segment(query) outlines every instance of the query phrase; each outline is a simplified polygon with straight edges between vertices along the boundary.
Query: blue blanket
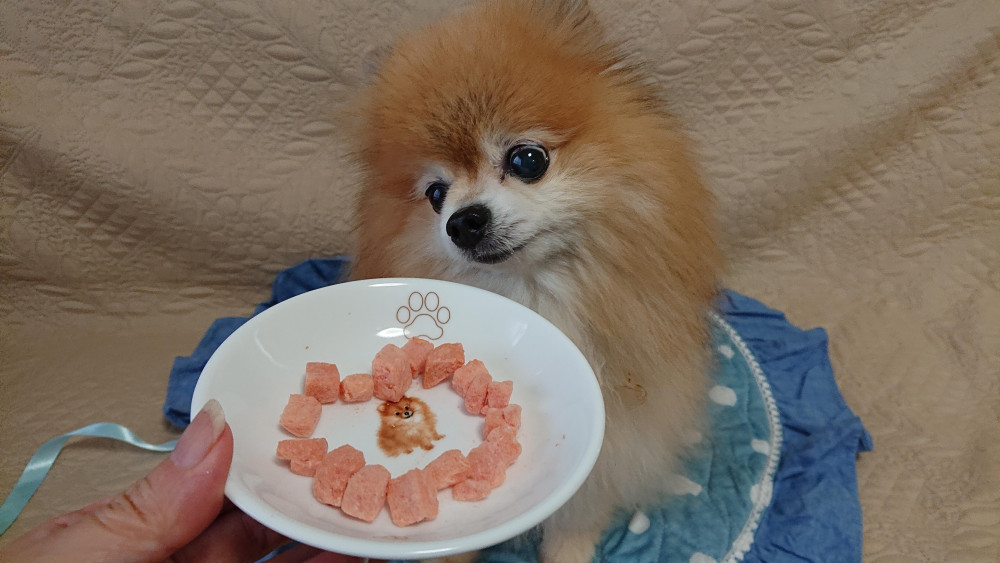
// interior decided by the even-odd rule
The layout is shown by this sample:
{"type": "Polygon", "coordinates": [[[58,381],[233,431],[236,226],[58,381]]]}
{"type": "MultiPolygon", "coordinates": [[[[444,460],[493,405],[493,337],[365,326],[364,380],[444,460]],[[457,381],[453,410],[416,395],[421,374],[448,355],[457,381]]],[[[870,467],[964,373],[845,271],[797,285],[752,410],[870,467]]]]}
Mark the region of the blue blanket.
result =
{"type": "MultiPolygon", "coordinates": [[[[788,323],[784,315],[734,291],[722,291],[712,323],[717,364],[713,386],[709,393],[712,427],[707,436],[692,436],[694,451],[686,461],[684,474],[674,476],[669,492],[637,514],[621,514],[603,537],[595,559],[610,563],[710,563],[716,561],[860,561],[862,532],[855,467],[857,453],[872,449],[871,438],[844,402],[835,383],[827,352],[827,338],[823,329],[801,330],[788,323]]],[[[229,317],[215,320],[191,356],[177,358],[170,375],[164,413],[177,426],[187,426],[191,396],[201,370],[218,345],[249,318],[229,317]]],[[[346,258],[308,260],[277,275],[270,300],[257,306],[254,315],[294,295],[341,281],[346,271],[346,258]]],[[[541,533],[535,530],[486,550],[484,561],[500,563],[531,561],[541,533]]]]}

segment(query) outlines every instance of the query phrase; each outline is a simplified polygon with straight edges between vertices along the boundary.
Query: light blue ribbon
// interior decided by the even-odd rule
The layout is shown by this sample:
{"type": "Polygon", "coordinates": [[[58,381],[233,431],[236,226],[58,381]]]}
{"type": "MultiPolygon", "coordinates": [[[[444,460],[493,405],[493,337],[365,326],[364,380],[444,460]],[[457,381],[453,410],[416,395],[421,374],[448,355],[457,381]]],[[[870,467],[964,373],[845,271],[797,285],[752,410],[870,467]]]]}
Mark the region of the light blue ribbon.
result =
{"type": "Polygon", "coordinates": [[[11,492],[0,507],[0,536],[4,533],[16,519],[40,485],[68,440],[74,436],[86,436],[116,439],[143,449],[158,452],[170,452],[176,445],[177,439],[160,444],[151,444],[141,439],[126,427],[114,423],[102,422],[92,424],[51,439],[44,443],[31,458],[11,492]]]}

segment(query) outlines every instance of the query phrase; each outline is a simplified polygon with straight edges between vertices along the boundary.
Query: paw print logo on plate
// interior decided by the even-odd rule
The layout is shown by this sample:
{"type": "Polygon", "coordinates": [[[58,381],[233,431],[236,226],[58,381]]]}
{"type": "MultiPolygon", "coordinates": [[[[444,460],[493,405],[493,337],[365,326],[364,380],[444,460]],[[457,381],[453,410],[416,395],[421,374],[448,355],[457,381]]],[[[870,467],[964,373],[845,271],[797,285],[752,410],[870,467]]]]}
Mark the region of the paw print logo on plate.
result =
{"type": "Polygon", "coordinates": [[[402,306],[397,310],[396,318],[404,327],[404,335],[408,338],[418,337],[433,340],[440,339],[444,334],[443,326],[450,321],[450,310],[446,307],[440,305],[440,298],[436,292],[428,292],[424,294],[417,292],[411,292],[406,305],[402,306]]]}

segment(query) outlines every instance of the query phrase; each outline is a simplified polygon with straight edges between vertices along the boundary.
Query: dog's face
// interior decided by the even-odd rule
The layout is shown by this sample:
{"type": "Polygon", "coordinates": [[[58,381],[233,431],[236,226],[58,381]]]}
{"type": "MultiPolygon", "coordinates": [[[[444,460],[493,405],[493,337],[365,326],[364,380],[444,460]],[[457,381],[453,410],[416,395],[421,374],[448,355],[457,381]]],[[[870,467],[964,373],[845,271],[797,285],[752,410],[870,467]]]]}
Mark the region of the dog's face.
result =
{"type": "Polygon", "coordinates": [[[591,46],[590,13],[557,14],[540,2],[498,2],[482,10],[445,22],[403,40],[385,62],[363,106],[365,144],[359,152],[368,175],[367,190],[360,195],[361,255],[370,256],[381,251],[365,244],[406,244],[405,260],[443,265],[447,269],[527,270],[572,251],[588,218],[617,198],[605,188],[608,178],[629,159],[616,150],[615,114],[636,102],[615,88],[614,57],[591,46]]]}
{"type": "Polygon", "coordinates": [[[418,425],[423,423],[423,409],[426,405],[418,399],[408,397],[404,397],[398,401],[393,403],[385,402],[379,405],[377,409],[381,417],[383,426],[398,427],[405,425],[418,425]]]}
{"type": "Polygon", "coordinates": [[[474,167],[466,168],[445,161],[429,162],[414,183],[412,193],[416,205],[411,210],[418,237],[435,247],[435,253],[452,263],[483,267],[491,265],[531,264],[566,250],[579,219],[579,199],[572,181],[561,174],[560,145],[555,136],[544,131],[528,132],[508,128],[501,134],[480,133],[474,167]]]}

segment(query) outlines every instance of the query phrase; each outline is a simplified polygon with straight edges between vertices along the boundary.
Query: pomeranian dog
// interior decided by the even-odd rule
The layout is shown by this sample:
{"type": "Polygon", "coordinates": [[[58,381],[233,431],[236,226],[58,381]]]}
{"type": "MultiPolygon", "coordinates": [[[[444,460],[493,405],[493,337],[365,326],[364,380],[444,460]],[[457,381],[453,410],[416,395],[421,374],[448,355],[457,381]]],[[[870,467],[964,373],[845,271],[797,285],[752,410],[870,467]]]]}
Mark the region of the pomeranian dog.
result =
{"type": "Polygon", "coordinates": [[[384,453],[391,457],[412,453],[417,447],[427,450],[432,449],[435,441],[446,437],[436,432],[436,417],[427,404],[418,398],[405,396],[396,402],[384,402],[377,407],[381,421],[378,433],[378,444],[384,453]]]}
{"type": "Polygon", "coordinates": [[[598,375],[606,406],[606,436],[597,465],[577,494],[544,523],[540,559],[553,563],[591,562],[597,542],[617,510],[634,510],[665,492],[687,436],[700,430],[709,361],[707,313],[715,298],[721,262],[713,216],[713,198],[701,183],[679,124],[661,105],[651,84],[614,44],[606,42],[602,28],[585,2],[499,0],[478,4],[463,13],[402,38],[382,62],[357,111],[362,123],[358,155],[365,177],[357,202],[357,250],[351,278],[418,277],[450,280],[496,292],[532,308],[560,328],[583,351],[598,375]]]}

